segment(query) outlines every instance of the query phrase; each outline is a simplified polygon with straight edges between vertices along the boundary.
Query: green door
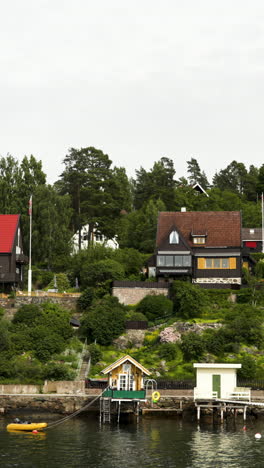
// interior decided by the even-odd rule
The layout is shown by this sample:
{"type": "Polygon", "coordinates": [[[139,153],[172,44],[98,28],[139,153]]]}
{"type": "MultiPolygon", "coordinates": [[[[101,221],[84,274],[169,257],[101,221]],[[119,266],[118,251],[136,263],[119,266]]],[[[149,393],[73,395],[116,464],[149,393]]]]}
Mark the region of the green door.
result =
{"type": "Polygon", "coordinates": [[[217,397],[220,398],[221,398],[221,376],[219,375],[213,375],[212,378],[212,388],[213,392],[217,392],[217,397]]]}

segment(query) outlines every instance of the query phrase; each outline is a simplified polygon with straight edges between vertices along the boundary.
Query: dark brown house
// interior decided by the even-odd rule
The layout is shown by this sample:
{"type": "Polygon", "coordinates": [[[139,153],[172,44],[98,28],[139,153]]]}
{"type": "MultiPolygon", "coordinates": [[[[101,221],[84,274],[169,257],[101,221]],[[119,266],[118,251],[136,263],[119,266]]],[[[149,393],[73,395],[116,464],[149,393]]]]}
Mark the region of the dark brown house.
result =
{"type": "Polygon", "coordinates": [[[241,218],[241,212],[180,212],[159,212],[155,253],[149,261],[148,266],[149,276],[156,276],[158,281],[171,280],[186,276],[190,277],[191,281],[205,287],[215,287],[219,288],[238,287],[241,283],[242,257],[241,218]]]}
{"type": "Polygon", "coordinates": [[[20,225],[20,215],[0,215],[0,289],[6,291],[18,287],[22,287],[23,281],[23,267],[24,263],[27,263],[27,258],[23,253],[22,237],[20,225]]]}

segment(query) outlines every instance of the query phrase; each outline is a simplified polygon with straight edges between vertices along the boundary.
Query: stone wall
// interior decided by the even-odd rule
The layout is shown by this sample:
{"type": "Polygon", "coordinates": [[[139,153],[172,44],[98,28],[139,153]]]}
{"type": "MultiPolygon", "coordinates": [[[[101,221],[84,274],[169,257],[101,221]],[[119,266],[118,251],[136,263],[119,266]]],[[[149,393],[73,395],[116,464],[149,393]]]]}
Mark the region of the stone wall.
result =
{"type": "Polygon", "coordinates": [[[41,304],[47,302],[58,304],[62,307],[75,313],[77,308],[77,304],[78,296],[53,296],[43,295],[41,296],[17,296],[13,299],[5,298],[0,298],[0,305],[5,311],[5,319],[11,320],[19,307],[23,305],[34,304],[41,304]]]}
{"type": "Polygon", "coordinates": [[[45,381],[42,391],[45,395],[47,393],[68,394],[84,394],[85,392],[85,382],[84,380],[82,381],[45,381]]]}
{"type": "Polygon", "coordinates": [[[11,394],[15,394],[13,395],[20,394],[39,394],[41,390],[41,386],[39,385],[1,385],[0,383],[0,394],[4,395],[11,394]]]}
{"type": "Polygon", "coordinates": [[[65,395],[76,395],[85,394],[85,381],[45,381],[44,386],[38,385],[0,385],[0,394],[5,395],[13,395],[26,394],[28,395],[53,393],[65,395]]]}
{"type": "Polygon", "coordinates": [[[118,298],[119,302],[123,304],[128,305],[135,304],[141,301],[145,296],[150,295],[161,295],[168,296],[168,288],[148,288],[144,287],[144,288],[137,287],[131,288],[133,287],[112,287],[112,295],[118,298]]]}

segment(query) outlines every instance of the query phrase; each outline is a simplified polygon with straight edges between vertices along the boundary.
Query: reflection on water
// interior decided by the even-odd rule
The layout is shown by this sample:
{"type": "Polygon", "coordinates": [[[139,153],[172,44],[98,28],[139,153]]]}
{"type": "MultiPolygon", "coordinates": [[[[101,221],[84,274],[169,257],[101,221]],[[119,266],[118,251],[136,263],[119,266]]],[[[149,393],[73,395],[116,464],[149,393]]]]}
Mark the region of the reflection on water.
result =
{"type": "Polygon", "coordinates": [[[100,425],[98,420],[87,413],[66,422],[52,429],[36,434],[20,432],[6,432],[6,425],[11,421],[7,417],[0,419],[0,467],[42,468],[46,467],[55,468],[59,467],[134,468],[148,467],[187,468],[216,468],[220,467],[241,468],[262,468],[264,464],[264,422],[251,422],[247,430],[243,432],[243,423],[223,427],[203,424],[199,428],[195,422],[191,423],[176,419],[139,419],[139,423],[100,425]],[[263,440],[255,441],[254,434],[263,431],[263,440]]]}

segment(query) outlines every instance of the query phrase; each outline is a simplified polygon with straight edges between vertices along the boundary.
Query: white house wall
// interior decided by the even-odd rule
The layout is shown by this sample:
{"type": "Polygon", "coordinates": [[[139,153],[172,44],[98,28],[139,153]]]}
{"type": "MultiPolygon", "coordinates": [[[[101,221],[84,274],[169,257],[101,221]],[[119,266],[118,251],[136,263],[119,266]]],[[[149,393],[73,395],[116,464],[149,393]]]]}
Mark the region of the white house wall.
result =
{"type": "Polygon", "coordinates": [[[212,398],[213,385],[212,378],[213,375],[221,375],[221,398],[227,398],[234,390],[236,386],[237,378],[236,373],[236,369],[209,368],[197,368],[196,383],[195,396],[201,398],[212,398]]]}

